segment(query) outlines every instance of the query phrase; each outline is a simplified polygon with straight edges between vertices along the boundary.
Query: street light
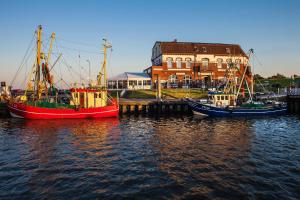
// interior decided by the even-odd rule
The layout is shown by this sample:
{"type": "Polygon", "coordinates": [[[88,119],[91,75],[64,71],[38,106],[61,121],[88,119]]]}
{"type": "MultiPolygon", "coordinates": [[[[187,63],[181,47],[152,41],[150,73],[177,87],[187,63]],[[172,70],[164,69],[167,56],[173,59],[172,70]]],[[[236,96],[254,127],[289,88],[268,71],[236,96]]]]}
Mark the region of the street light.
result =
{"type": "Polygon", "coordinates": [[[86,61],[88,62],[89,66],[89,85],[91,85],[91,75],[90,64],[90,60],[87,59],[86,61]]]}

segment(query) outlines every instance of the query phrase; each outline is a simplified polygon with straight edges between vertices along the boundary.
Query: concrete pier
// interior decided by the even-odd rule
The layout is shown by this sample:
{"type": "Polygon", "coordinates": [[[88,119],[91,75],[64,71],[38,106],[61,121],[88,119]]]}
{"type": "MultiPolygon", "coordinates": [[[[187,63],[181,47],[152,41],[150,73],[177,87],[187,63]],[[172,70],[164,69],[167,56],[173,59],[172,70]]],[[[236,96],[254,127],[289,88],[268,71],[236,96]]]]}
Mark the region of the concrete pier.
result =
{"type": "Polygon", "coordinates": [[[133,113],[137,114],[140,113],[161,114],[168,114],[172,113],[183,114],[191,114],[191,110],[187,103],[182,100],[178,100],[158,101],[154,99],[148,99],[150,100],[142,99],[120,99],[119,103],[120,109],[120,114],[128,114],[133,113]]]}

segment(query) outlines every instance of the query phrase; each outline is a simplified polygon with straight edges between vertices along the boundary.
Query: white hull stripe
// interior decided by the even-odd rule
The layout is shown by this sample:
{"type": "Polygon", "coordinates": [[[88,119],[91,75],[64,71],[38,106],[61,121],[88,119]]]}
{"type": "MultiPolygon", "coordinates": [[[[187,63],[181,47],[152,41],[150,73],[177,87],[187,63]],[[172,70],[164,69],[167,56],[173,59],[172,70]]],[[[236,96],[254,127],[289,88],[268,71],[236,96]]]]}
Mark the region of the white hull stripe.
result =
{"type": "Polygon", "coordinates": [[[105,113],[111,112],[118,111],[118,109],[106,111],[97,112],[87,113],[65,113],[61,114],[51,113],[42,113],[27,111],[22,110],[9,106],[8,106],[10,109],[19,111],[25,113],[35,114],[40,115],[47,115],[58,116],[62,116],[67,115],[65,116],[80,115],[91,115],[105,113]]]}
{"type": "Polygon", "coordinates": [[[15,118],[25,118],[23,117],[18,115],[12,112],[10,112],[10,115],[15,118]]]}
{"type": "Polygon", "coordinates": [[[276,110],[272,110],[261,112],[241,112],[235,111],[229,112],[231,111],[226,111],[210,110],[205,110],[201,108],[197,108],[196,106],[197,111],[198,110],[209,112],[223,113],[234,114],[263,114],[277,112],[287,111],[286,109],[276,110]]]}

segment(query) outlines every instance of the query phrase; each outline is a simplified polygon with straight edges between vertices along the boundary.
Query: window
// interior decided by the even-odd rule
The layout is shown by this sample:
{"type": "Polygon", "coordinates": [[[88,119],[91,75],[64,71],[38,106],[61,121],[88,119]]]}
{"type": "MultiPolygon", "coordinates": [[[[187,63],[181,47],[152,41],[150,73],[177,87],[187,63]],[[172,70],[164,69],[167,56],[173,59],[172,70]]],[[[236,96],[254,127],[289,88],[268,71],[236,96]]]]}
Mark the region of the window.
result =
{"type": "Polygon", "coordinates": [[[180,58],[176,58],[176,64],[177,68],[181,68],[182,59],[180,58]]]}
{"type": "Polygon", "coordinates": [[[177,81],[177,76],[175,75],[170,75],[169,78],[169,82],[172,83],[176,83],[177,81]]]}
{"type": "Polygon", "coordinates": [[[223,59],[219,58],[217,60],[217,66],[218,68],[222,68],[223,59]]]}
{"type": "Polygon", "coordinates": [[[185,59],[186,61],[186,68],[191,68],[191,58],[187,58],[185,59]]]}
{"type": "Polygon", "coordinates": [[[168,59],[167,57],[167,66],[168,68],[172,68],[172,65],[173,59],[169,57],[168,59]]]}
{"type": "Polygon", "coordinates": [[[142,85],[142,81],[138,81],[138,85],[141,86],[142,85]]]}
{"type": "Polygon", "coordinates": [[[149,85],[151,85],[151,80],[143,80],[143,84],[144,86],[149,85]]]}
{"type": "Polygon", "coordinates": [[[229,66],[232,65],[232,59],[228,59],[226,60],[227,66],[227,68],[231,67],[229,66]]]}
{"type": "Polygon", "coordinates": [[[235,60],[236,66],[239,70],[240,69],[241,59],[237,59],[235,60]]]}
{"type": "Polygon", "coordinates": [[[135,80],[129,80],[129,85],[132,86],[136,86],[137,85],[137,81],[135,80]]]}
{"type": "Polygon", "coordinates": [[[207,70],[208,68],[209,63],[209,59],[205,58],[202,59],[202,64],[203,70],[207,70]]]}
{"type": "Polygon", "coordinates": [[[225,51],[226,49],[226,53],[230,54],[230,48],[226,48],[225,51]]]}
{"type": "Polygon", "coordinates": [[[217,100],[220,100],[220,96],[217,96],[217,100]]]}
{"type": "Polygon", "coordinates": [[[94,93],[94,98],[97,98],[98,97],[97,93],[94,93]]]}
{"type": "Polygon", "coordinates": [[[207,51],[206,47],[202,47],[202,50],[205,54],[207,51]]]}
{"type": "Polygon", "coordinates": [[[184,81],[185,85],[189,85],[191,80],[191,79],[190,75],[185,75],[184,77],[184,81]]]}
{"type": "Polygon", "coordinates": [[[221,100],[224,100],[224,96],[221,96],[221,100]]]}
{"type": "Polygon", "coordinates": [[[228,96],[225,96],[225,100],[228,100],[228,96]]]}

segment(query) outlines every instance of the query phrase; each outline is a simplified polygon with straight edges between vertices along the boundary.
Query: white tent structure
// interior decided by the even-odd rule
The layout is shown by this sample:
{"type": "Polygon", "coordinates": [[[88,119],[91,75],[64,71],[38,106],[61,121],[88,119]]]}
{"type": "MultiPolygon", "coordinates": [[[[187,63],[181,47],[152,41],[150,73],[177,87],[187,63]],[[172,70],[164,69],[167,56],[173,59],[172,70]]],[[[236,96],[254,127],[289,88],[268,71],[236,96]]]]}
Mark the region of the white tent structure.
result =
{"type": "Polygon", "coordinates": [[[125,72],[123,73],[108,79],[108,89],[126,89],[130,90],[147,89],[151,89],[151,79],[149,75],[145,73],[127,72],[125,72]]]}

